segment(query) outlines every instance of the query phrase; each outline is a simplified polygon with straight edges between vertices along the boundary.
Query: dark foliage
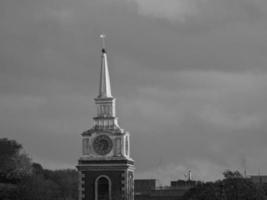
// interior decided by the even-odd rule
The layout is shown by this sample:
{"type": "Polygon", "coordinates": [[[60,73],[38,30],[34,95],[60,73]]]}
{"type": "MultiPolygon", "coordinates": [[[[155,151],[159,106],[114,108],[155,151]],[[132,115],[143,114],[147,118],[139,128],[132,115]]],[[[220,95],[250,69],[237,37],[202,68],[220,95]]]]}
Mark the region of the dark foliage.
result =
{"type": "Polygon", "coordinates": [[[190,189],[184,196],[184,200],[262,200],[267,199],[263,192],[262,188],[253,183],[248,179],[243,177],[237,170],[233,172],[228,170],[223,173],[225,178],[222,180],[216,182],[204,183],[197,184],[194,188],[190,189]]]}
{"type": "Polygon", "coordinates": [[[53,170],[55,171],[49,170],[44,170],[43,174],[45,178],[52,181],[58,185],[59,187],[59,195],[63,200],[72,199],[78,199],[78,174],[76,170],[67,169],[65,170],[53,170]]]}
{"type": "Polygon", "coordinates": [[[265,195],[267,196],[267,183],[263,183],[262,185],[261,183],[261,186],[263,190],[265,195]]]}
{"type": "Polygon", "coordinates": [[[25,175],[28,173],[28,170],[30,166],[30,160],[25,154],[21,152],[22,148],[23,147],[14,140],[9,140],[5,138],[2,139],[0,139],[0,161],[1,159],[0,166],[0,182],[3,183],[15,183],[25,175]]]}
{"type": "Polygon", "coordinates": [[[1,158],[0,167],[0,199],[3,200],[76,200],[78,193],[78,174],[76,170],[72,170],[68,169],[64,170],[51,170],[45,169],[38,163],[32,163],[30,159],[23,151],[22,145],[13,140],[9,140],[5,138],[0,140],[0,160],[1,158]]]}

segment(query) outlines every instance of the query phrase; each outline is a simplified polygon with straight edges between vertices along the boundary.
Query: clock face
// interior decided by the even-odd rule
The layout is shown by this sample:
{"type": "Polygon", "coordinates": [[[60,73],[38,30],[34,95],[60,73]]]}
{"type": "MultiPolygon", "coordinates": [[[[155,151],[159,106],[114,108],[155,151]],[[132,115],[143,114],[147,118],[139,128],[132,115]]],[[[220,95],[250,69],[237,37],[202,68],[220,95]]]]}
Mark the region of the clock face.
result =
{"type": "Polygon", "coordinates": [[[108,136],[104,135],[99,135],[101,136],[97,136],[94,140],[93,143],[93,147],[95,152],[100,155],[104,155],[108,154],[111,150],[113,145],[112,146],[112,141],[108,136]]]}

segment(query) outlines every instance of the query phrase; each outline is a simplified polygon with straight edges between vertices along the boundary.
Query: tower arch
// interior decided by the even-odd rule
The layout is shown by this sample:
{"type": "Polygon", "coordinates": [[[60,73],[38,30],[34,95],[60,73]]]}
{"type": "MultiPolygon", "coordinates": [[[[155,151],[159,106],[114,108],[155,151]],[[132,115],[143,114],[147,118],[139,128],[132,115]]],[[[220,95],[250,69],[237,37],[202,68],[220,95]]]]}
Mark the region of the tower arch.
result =
{"type": "Polygon", "coordinates": [[[111,200],[112,182],[110,178],[108,176],[104,175],[101,175],[97,177],[95,181],[95,200],[111,200]]]}

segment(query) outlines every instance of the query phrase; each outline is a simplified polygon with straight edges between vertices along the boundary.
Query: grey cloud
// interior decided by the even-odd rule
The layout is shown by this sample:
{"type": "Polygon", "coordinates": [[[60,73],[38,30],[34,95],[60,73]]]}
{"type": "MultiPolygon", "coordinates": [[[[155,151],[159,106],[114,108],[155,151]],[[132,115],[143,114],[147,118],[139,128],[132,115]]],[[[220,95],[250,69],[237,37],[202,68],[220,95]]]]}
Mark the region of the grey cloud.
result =
{"type": "MultiPolygon", "coordinates": [[[[151,88],[140,89],[139,99],[136,104],[128,103],[124,106],[125,112],[121,114],[127,118],[134,116],[143,116],[138,119],[132,118],[135,122],[134,124],[138,124],[143,128],[134,127],[128,122],[124,121],[129,128],[133,130],[134,143],[141,147],[148,143],[153,145],[147,146],[143,149],[132,149],[139,157],[143,157],[142,162],[142,166],[155,166],[162,155],[166,163],[183,163],[184,166],[188,165],[187,159],[191,161],[201,159],[206,160],[221,169],[235,167],[240,169],[241,154],[246,154],[248,158],[254,160],[253,156],[253,152],[258,152],[258,149],[265,148],[263,136],[266,131],[265,122],[267,117],[263,108],[266,97],[265,88],[266,77],[259,75],[250,75],[246,74],[240,75],[226,74],[222,73],[198,74],[194,72],[185,72],[183,75],[181,72],[175,75],[166,73],[162,80],[168,80],[168,83],[159,83],[151,88]],[[145,160],[145,157],[150,157],[152,160],[145,160]],[[173,87],[166,86],[170,83],[173,87]],[[162,88],[165,84],[166,88],[162,88]],[[256,102],[255,106],[252,102],[256,102]]],[[[201,168],[200,165],[190,165],[194,169],[201,168]]],[[[250,168],[251,172],[256,169],[250,168]]]]}
{"type": "Polygon", "coordinates": [[[266,69],[266,22],[262,13],[265,8],[265,1],[216,1],[203,9],[209,9],[215,6],[221,12],[208,13],[197,21],[190,20],[185,23],[170,22],[167,20],[140,15],[134,2],[116,0],[112,1],[79,1],[27,0],[25,1],[1,1],[0,6],[2,10],[0,20],[0,84],[1,136],[14,138],[23,144],[33,157],[50,166],[58,166],[75,165],[80,152],[80,133],[91,126],[95,110],[93,99],[97,94],[98,77],[100,62],[100,42],[97,36],[104,31],[107,35],[107,46],[113,94],[116,98],[120,125],[131,133],[132,153],[136,161],[138,174],[168,170],[162,177],[172,176],[178,164],[181,179],[183,169],[190,167],[202,178],[217,178],[223,168],[241,168],[240,159],[245,155],[250,173],[267,165],[264,158],[266,133],[266,69]],[[213,172],[207,175],[207,169],[213,172]]]}
{"type": "Polygon", "coordinates": [[[165,1],[151,0],[142,0],[144,1],[136,0],[132,0],[138,5],[139,13],[145,15],[153,17],[167,19],[173,22],[177,21],[183,23],[187,23],[191,21],[191,20],[195,21],[207,21],[215,20],[219,22],[223,20],[236,18],[237,19],[247,19],[251,20],[260,18],[263,14],[264,8],[266,9],[267,3],[261,0],[260,1],[242,0],[169,0],[165,1]]]}

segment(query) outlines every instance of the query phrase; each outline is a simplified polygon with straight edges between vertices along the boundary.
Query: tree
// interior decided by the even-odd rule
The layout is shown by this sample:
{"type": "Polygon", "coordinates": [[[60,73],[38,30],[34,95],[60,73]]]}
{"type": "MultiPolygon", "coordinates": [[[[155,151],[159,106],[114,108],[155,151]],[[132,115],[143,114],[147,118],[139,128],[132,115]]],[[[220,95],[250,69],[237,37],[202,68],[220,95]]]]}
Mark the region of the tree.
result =
{"type": "Polygon", "coordinates": [[[225,179],[238,178],[243,178],[242,174],[238,171],[237,170],[235,171],[227,170],[223,172],[224,177],[225,179]]]}
{"type": "Polygon", "coordinates": [[[255,184],[249,179],[245,178],[237,171],[233,172],[227,171],[224,173],[225,179],[222,181],[224,192],[226,199],[237,200],[264,200],[265,196],[263,190],[255,184]]]}
{"type": "Polygon", "coordinates": [[[77,199],[78,191],[78,174],[76,170],[49,170],[45,169],[38,163],[32,163],[29,157],[23,151],[22,145],[18,143],[14,140],[4,138],[0,140],[0,199],[3,200],[73,200],[77,199]]]}
{"type": "Polygon", "coordinates": [[[52,180],[46,179],[41,175],[37,175],[35,174],[33,175],[28,177],[23,180],[18,186],[18,193],[20,197],[19,199],[22,200],[56,200],[60,199],[60,193],[59,186],[54,182],[52,180]]]}
{"type": "Polygon", "coordinates": [[[10,140],[6,138],[2,138],[4,139],[0,139],[0,161],[1,159],[0,166],[0,182],[13,183],[15,183],[25,176],[29,175],[31,172],[31,161],[29,157],[21,150],[23,150],[22,145],[18,143],[14,140],[10,140]]]}
{"type": "Polygon", "coordinates": [[[188,191],[184,196],[184,200],[240,200],[263,200],[266,198],[262,190],[253,183],[248,179],[243,177],[237,170],[233,172],[228,170],[223,173],[225,178],[219,181],[207,183],[202,183],[197,185],[193,188],[188,191]]]}
{"type": "Polygon", "coordinates": [[[33,174],[38,175],[43,175],[44,171],[44,170],[41,164],[37,163],[33,162],[35,163],[32,163],[32,170],[33,174]]]}
{"type": "Polygon", "coordinates": [[[63,200],[72,199],[77,199],[78,197],[78,174],[76,170],[68,169],[64,169],[66,170],[53,170],[55,171],[49,170],[44,170],[44,176],[48,179],[52,180],[59,186],[60,196],[61,196],[63,200]]]}
{"type": "Polygon", "coordinates": [[[2,138],[1,140],[0,138],[0,199],[6,200],[21,199],[19,198],[18,189],[18,183],[23,181],[23,179],[31,174],[31,163],[30,158],[21,150],[23,150],[22,145],[18,143],[14,140],[10,140],[6,138],[2,138]]]}
{"type": "Polygon", "coordinates": [[[17,189],[17,185],[8,183],[0,183],[0,199],[3,200],[18,200],[19,198],[18,199],[17,189]]]}
{"type": "Polygon", "coordinates": [[[184,196],[184,199],[187,200],[221,200],[220,196],[221,194],[219,189],[218,191],[218,184],[216,183],[209,182],[207,183],[198,183],[195,187],[191,188],[184,196]]]}

